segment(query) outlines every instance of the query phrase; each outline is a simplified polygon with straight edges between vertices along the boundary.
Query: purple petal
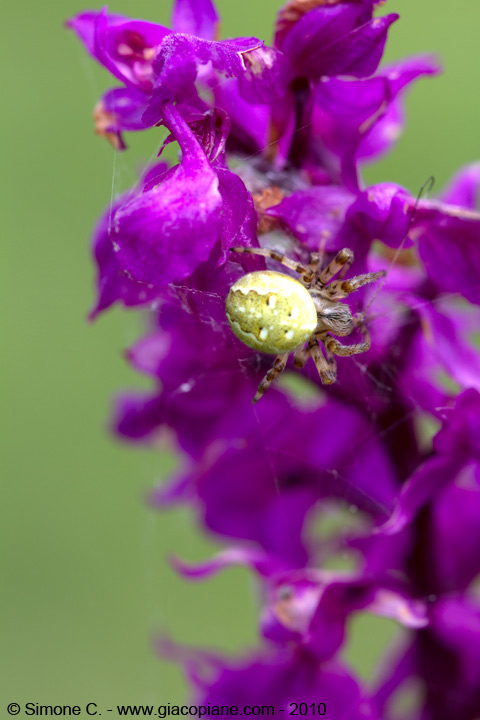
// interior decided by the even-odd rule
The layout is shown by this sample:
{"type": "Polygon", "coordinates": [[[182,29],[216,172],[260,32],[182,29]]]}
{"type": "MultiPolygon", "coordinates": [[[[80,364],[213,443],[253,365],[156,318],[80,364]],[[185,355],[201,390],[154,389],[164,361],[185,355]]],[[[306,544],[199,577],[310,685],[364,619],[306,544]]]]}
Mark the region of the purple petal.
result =
{"type": "Polygon", "coordinates": [[[226,111],[231,123],[231,131],[229,139],[229,145],[233,142],[235,147],[239,146],[246,154],[254,154],[262,150],[267,144],[269,125],[269,110],[264,106],[250,104],[240,93],[237,78],[214,85],[215,100],[216,104],[226,111]]]}
{"type": "Polygon", "coordinates": [[[95,133],[108,139],[116,150],[122,150],[126,148],[122,135],[122,131],[132,131],[141,130],[146,128],[143,118],[147,103],[145,94],[132,88],[115,88],[106,92],[100,100],[94,110],[95,133]]]}
{"type": "Polygon", "coordinates": [[[440,73],[442,69],[436,56],[434,55],[419,55],[410,57],[382,67],[378,75],[385,77],[389,82],[392,95],[396,96],[418,78],[424,75],[435,75],[440,73]]]}
{"type": "MultiPolygon", "coordinates": [[[[308,569],[302,570],[294,570],[280,573],[270,579],[267,598],[268,602],[262,614],[261,630],[264,637],[278,644],[289,644],[293,642],[304,645],[310,640],[310,625],[325,587],[325,580],[320,571],[308,569]]],[[[328,575],[328,572],[322,574],[328,575]]]]}
{"type": "Polygon", "coordinates": [[[403,132],[405,120],[405,114],[403,108],[403,103],[400,99],[396,99],[388,108],[385,113],[372,128],[370,132],[364,137],[357,151],[357,158],[361,161],[374,161],[378,160],[392,149],[403,132]]]}
{"type": "Polygon", "coordinates": [[[397,63],[380,72],[376,77],[363,80],[346,80],[323,78],[317,85],[315,91],[315,105],[313,118],[312,141],[319,140],[339,160],[342,177],[347,187],[357,189],[356,170],[356,161],[361,154],[363,143],[386,114],[397,95],[421,75],[438,73],[438,66],[434,59],[428,56],[421,56],[397,63]]]}
{"type": "Polygon", "coordinates": [[[382,718],[387,717],[385,710],[385,706],[393,695],[401,688],[405,681],[415,674],[416,669],[415,665],[416,661],[415,646],[410,643],[406,649],[402,647],[399,652],[385,660],[381,669],[382,680],[373,698],[374,707],[382,718]]]}
{"type": "Polygon", "coordinates": [[[463,679],[474,688],[478,689],[480,682],[480,606],[474,599],[454,598],[447,597],[435,603],[432,621],[432,625],[438,637],[454,652],[460,657],[461,661],[463,679]]]}
{"type": "Polygon", "coordinates": [[[352,81],[325,78],[317,84],[315,92],[315,106],[312,131],[315,138],[321,138],[322,142],[331,153],[339,158],[341,173],[347,188],[357,189],[355,162],[357,152],[364,137],[386,110],[388,106],[385,101],[389,94],[387,81],[379,76],[368,80],[352,81]]]}
{"type": "MultiPolygon", "coordinates": [[[[66,26],[73,30],[86,47],[87,51],[97,59],[101,59],[96,55],[95,40],[95,25],[100,12],[89,11],[77,15],[66,21],[66,26]]],[[[107,22],[110,26],[115,24],[119,25],[127,21],[127,18],[121,15],[107,14],[107,22]]]]}
{"type": "Polygon", "coordinates": [[[219,169],[217,173],[219,181],[218,189],[222,199],[222,205],[220,215],[220,239],[222,252],[217,263],[222,264],[232,255],[229,251],[231,247],[240,246],[257,247],[257,217],[252,198],[241,179],[235,174],[225,169],[219,169]]]}
{"type": "Polygon", "coordinates": [[[322,76],[351,75],[357,77],[365,77],[374,73],[382,56],[388,30],[391,24],[398,19],[398,15],[394,14],[372,19],[358,26],[356,25],[363,8],[355,4],[339,4],[316,8],[302,17],[292,28],[281,45],[282,51],[290,58],[296,75],[316,79],[322,76]]]}
{"type": "Polygon", "coordinates": [[[443,490],[437,493],[431,513],[431,523],[432,527],[431,538],[436,575],[443,591],[448,592],[463,590],[473,581],[480,572],[480,524],[478,520],[480,512],[480,467],[478,463],[471,463],[464,466],[443,490]]]}
{"type": "Polygon", "coordinates": [[[455,461],[442,457],[435,457],[427,462],[414,474],[403,488],[397,505],[390,519],[380,528],[380,532],[391,533],[396,533],[402,530],[408,523],[412,522],[421,508],[430,501],[436,491],[447,485],[455,473],[457,466],[455,461]]]}
{"type": "Polygon", "coordinates": [[[234,664],[233,660],[228,663],[217,662],[214,673],[210,672],[207,676],[204,668],[195,669],[195,674],[190,673],[190,678],[197,681],[198,691],[196,697],[196,703],[206,705],[236,705],[240,708],[246,705],[273,705],[276,710],[289,712],[295,708],[290,703],[313,703],[316,709],[319,702],[323,702],[333,718],[347,718],[351,720],[379,720],[369,706],[368,700],[361,695],[359,686],[352,676],[338,664],[331,663],[322,665],[318,663],[307,653],[297,653],[281,651],[254,655],[234,664]]]}
{"type": "MultiPolygon", "coordinates": [[[[90,314],[90,319],[94,319],[97,315],[118,301],[127,306],[142,305],[152,301],[158,295],[158,291],[143,284],[138,283],[126,275],[119,264],[117,255],[114,251],[112,240],[113,236],[112,221],[116,211],[128,201],[128,195],[124,195],[114,202],[111,209],[107,210],[101,218],[94,232],[93,252],[97,266],[97,302],[90,314]]],[[[156,172],[165,172],[166,165],[162,163],[155,167],[156,172]]]]}
{"type": "Polygon", "coordinates": [[[149,91],[152,87],[153,76],[152,71],[152,62],[154,54],[154,48],[159,45],[165,36],[170,34],[170,30],[160,25],[139,20],[131,20],[119,15],[109,15],[104,9],[97,13],[89,12],[78,15],[68,21],[67,25],[73,29],[85,45],[90,54],[117,78],[128,85],[144,90],[149,91]]]}
{"type": "Polygon", "coordinates": [[[175,570],[184,576],[192,579],[205,578],[209,577],[226,568],[237,565],[243,566],[254,569],[261,576],[267,578],[280,571],[285,569],[284,563],[278,562],[272,557],[261,551],[254,549],[242,547],[231,547],[218,553],[209,560],[205,562],[192,565],[187,564],[176,558],[171,558],[171,563],[175,570]]]}
{"type": "Polygon", "coordinates": [[[327,46],[343,35],[347,34],[357,26],[371,19],[372,15],[372,2],[367,10],[360,4],[336,3],[330,6],[322,3],[319,7],[309,8],[308,2],[302,7],[301,3],[293,6],[290,2],[280,10],[277,19],[275,39],[275,46],[295,58],[301,52],[306,39],[310,40],[309,29],[315,31],[315,36],[321,45],[327,46]]]}
{"type": "Polygon", "coordinates": [[[419,207],[414,225],[418,241],[419,253],[428,276],[433,281],[440,292],[458,293],[474,304],[480,304],[480,214],[453,206],[443,205],[437,203],[424,201],[419,207]]]}
{"type": "Polygon", "coordinates": [[[145,129],[145,125],[142,120],[142,116],[146,106],[146,101],[145,94],[130,88],[115,88],[108,91],[103,95],[102,100],[106,112],[110,113],[114,116],[116,128],[121,131],[126,130],[128,131],[145,129]]]}
{"type": "MultiPolygon", "coordinates": [[[[474,388],[480,392],[480,353],[471,342],[466,342],[462,318],[462,311],[457,307],[449,307],[444,301],[443,305],[425,303],[418,309],[422,319],[424,332],[422,336],[425,343],[430,345],[432,353],[436,355],[443,368],[462,388],[474,388]]],[[[477,328],[480,318],[477,311],[475,316],[477,328]]]]}
{"type": "Polygon", "coordinates": [[[172,27],[175,33],[180,33],[193,35],[208,40],[214,40],[217,35],[219,19],[215,6],[211,0],[175,0],[172,15],[172,27]]]}
{"type": "Polygon", "coordinates": [[[343,240],[336,240],[344,221],[346,212],[355,197],[342,187],[333,186],[317,187],[306,190],[299,190],[286,197],[277,205],[267,210],[267,214],[281,220],[297,238],[303,242],[310,250],[317,252],[321,242],[325,238],[328,251],[333,252],[341,249],[343,240]]]}
{"type": "Polygon", "coordinates": [[[376,18],[354,30],[336,41],[326,48],[318,49],[312,52],[304,71],[308,72],[308,76],[318,78],[324,75],[330,76],[345,75],[350,75],[354,77],[368,77],[375,72],[381,59],[386,41],[389,28],[399,17],[396,13],[376,18]]]}
{"type": "Polygon", "coordinates": [[[243,97],[253,104],[264,103],[269,104],[285,96],[289,84],[292,78],[292,72],[290,64],[286,57],[278,51],[269,47],[262,47],[242,54],[245,65],[245,73],[239,75],[239,88],[243,97]]]}
{"type": "Polygon", "coordinates": [[[479,207],[480,171],[480,163],[476,162],[463,168],[453,177],[448,186],[443,192],[441,198],[445,203],[473,210],[479,207]]]}
{"type": "Polygon", "coordinates": [[[375,587],[375,583],[361,580],[344,582],[334,582],[328,585],[321,596],[319,603],[309,628],[310,647],[319,659],[328,659],[340,648],[344,641],[346,620],[351,613],[361,610],[391,618],[410,628],[424,628],[428,623],[425,603],[411,599],[407,596],[389,588],[375,587]]]}
{"type": "Polygon", "coordinates": [[[410,344],[407,355],[402,364],[402,371],[398,378],[398,384],[399,392],[405,397],[410,399],[415,410],[424,410],[438,420],[441,420],[443,409],[452,402],[453,394],[446,389],[444,379],[445,370],[436,350],[431,344],[431,339],[424,336],[424,327],[419,324],[419,317],[415,320],[410,320],[411,330],[410,344]]]}
{"type": "Polygon", "coordinates": [[[205,40],[188,35],[173,33],[164,38],[159,47],[153,63],[153,69],[155,76],[154,94],[152,100],[152,106],[157,108],[168,102],[188,99],[195,91],[194,86],[199,66],[211,62],[213,69],[227,77],[237,77],[245,73],[244,53],[253,50],[262,46],[262,42],[254,38],[237,38],[232,40],[216,41],[205,40]]]}
{"type": "Polygon", "coordinates": [[[391,247],[397,247],[403,243],[403,247],[408,248],[413,244],[406,236],[411,223],[412,197],[401,187],[392,183],[383,183],[368,188],[359,194],[355,202],[350,205],[347,215],[349,221],[357,227],[361,227],[365,235],[380,240],[391,247]]]}
{"type": "Polygon", "coordinates": [[[480,394],[474,390],[467,390],[458,397],[455,408],[449,413],[443,427],[434,438],[433,445],[437,453],[417,469],[410,479],[403,487],[395,510],[388,522],[381,528],[382,532],[397,532],[413,521],[421,508],[431,501],[462,473],[465,465],[474,458],[477,464],[480,456],[480,394]]]}
{"type": "Polygon", "coordinates": [[[219,234],[221,198],[218,188],[218,179],[198,144],[177,111],[171,108],[169,117],[172,123],[172,128],[182,150],[182,162],[166,175],[163,181],[121,207],[115,214],[113,240],[120,267],[135,281],[159,287],[189,276],[210,254],[219,234]]]}
{"type": "Polygon", "coordinates": [[[434,449],[439,453],[464,460],[471,457],[480,458],[480,393],[472,388],[460,394],[456,399],[455,408],[446,414],[446,422],[433,440],[434,449]]]}
{"type": "Polygon", "coordinates": [[[218,179],[214,173],[186,159],[175,170],[162,184],[124,205],[115,215],[114,247],[117,252],[119,265],[132,279],[150,286],[161,287],[190,275],[201,262],[207,259],[217,239],[219,227],[218,213],[221,201],[218,191],[218,179]]]}
{"type": "Polygon", "coordinates": [[[152,441],[155,437],[164,420],[166,411],[162,396],[141,395],[132,393],[123,395],[117,398],[114,414],[113,426],[118,434],[133,441],[152,441]]]}

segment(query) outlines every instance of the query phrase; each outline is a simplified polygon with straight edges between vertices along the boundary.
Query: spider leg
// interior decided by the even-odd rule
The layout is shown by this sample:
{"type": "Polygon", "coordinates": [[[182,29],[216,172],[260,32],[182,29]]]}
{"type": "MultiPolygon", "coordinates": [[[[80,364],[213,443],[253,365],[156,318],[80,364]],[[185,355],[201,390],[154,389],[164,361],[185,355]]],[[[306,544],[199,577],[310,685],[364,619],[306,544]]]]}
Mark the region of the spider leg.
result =
{"type": "MultiPolygon", "coordinates": [[[[327,364],[331,373],[335,376],[335,380],[337,376],[337,363],[335,357],[335,356],[332,352],[331,353],[325,345],[325,352],[327,364]]],[[[322,338],[322,342],[323,342],[325,338],[322,338]]]]}
{"type": "Polygon", "coordinates": [[[309,347],[302,347],[297,349],[294,353],[294,367],[300,369],[304,367],[308,359],[309,355],[309,347]]]}
{"type": "Polygon", "coordinates": [[[369,331],[364,322],[362,317],[359,315],[354,317],[354,322],[361,332],[363,336],[363,342],[350,345],[344,345],[334,337],[328,335],[323,341],[328,352],[338,356],[345,357],[366,352],[370,349],[371,343],[371,339],[369,331]]]}
{"type": "Polygon", "coordinates": [[[328,361],[324,356],[318,344],[317,340],[315,340],[315,345],[310,347],[310,353],[320,377],[322,384],[329,385],[335,383],[337,374],[336,369],[336,363],[333,358],[333,363],[328,361]]]}
{"type": "Polygon", "coordinates": [[[288,359],[289,353],[277,355],[272,366],[268,371],[260,383],[252,402],[255,403],[262,397],[269,387],[272,382],[278,375],[282,373],[285,368],[288,359]]]}
{"type": "Polygon", "coordinates": [[[341,299],[365,285],[375,281],[385,276],[386,272],[383,270],[378,272],[361,274],[347,280],[337,280],[330,284],[324,291],[330,299],[341,299]]]}
{"type": "Polygon", "coordinates": [[[321,267],[323,254],[321,252],[315,253],[317,252],[311,252],[310,259],[307,267],[311,270],[315,276],[318,272],[319,267],[321,267]]]}
{"type": "Polygon", "coordinates": [[[317,276],[317,283],[323,286],[327,284],[335,274],[341,271],[340,277],[343,277],[351,265],[354,259],[353,253],[349,248],[344,248],[339,251],[333,259],[317,276]]]}
{"type": "Polygon", "coordinates": [[[318,252],[311,254],[309,263],[308,264],[308,268],[312,270],[315,276],[318,276],[321,270],[325,253],[326,244],[330,234],[329,232],[325,230],[321,234],[321,239],[320,239],[318,252]]]}
{"type": "Polygon", "coordinates": [[[312,337],[308,343],[307,347],[298,349],[295,353],[294,358],[295,367],[300,368],[304,367],[308,357],[312,357],[318,373],[320,377],[322,384],[328,385],[334,383],[336,379],[336,365],[335,361],[329,363],[325,358],[318,344],[318,338],[312,337]]]}
{"type": "Polygon", "coordinates": [[[303,281],[307,284],[312,282],[314,275],[313,269],[305,266],[290,259],[284,255],[274,250],[261,248],[243,247],[234,247],[229,250],[238,253],[244,253],[268,257],[273,259],[302,276],[303,281]]]}

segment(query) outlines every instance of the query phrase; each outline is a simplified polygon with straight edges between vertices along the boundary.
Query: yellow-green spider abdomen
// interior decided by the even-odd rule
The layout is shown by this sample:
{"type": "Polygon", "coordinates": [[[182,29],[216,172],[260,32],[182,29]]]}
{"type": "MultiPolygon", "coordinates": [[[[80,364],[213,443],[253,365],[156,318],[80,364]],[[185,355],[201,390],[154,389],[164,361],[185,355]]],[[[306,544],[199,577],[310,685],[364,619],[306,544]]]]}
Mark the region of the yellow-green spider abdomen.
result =
{"type": "Polygon", "coordinates": [[[247,274],[236,281],[229,291],[226,301],[226,315],[232,329],[236,336],[246,345],[258,351],[270,354],[280,354],[292,351],[301,346],[308,340],[317,327],[317,312],[313,301],[307,289],[300,282],[289,276],[275,271],[258,271],[247,274]]]}

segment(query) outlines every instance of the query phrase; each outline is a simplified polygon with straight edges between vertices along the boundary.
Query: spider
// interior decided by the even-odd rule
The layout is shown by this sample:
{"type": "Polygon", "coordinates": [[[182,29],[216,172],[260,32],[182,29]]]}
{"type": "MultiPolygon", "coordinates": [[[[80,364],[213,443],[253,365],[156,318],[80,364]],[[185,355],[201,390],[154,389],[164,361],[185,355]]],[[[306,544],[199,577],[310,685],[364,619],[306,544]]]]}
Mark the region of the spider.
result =
{"type": "Polygon", "coordinates": [[[260,383],[252,402],[258,402],[275,378],[285,369],[289,354],[294,351],[294,366],[302,369],[309,357],[313,359],[322,383],[327,385],[336,382],[337,368],[335,356],[345,357],[368,351],[372,342],[362,313],[352,315],[349,306],[339,301],[361,287],[386,275],[385,271],[366,273],[342,280],[354,260],[353,252],[347,248],[340,250],[331,262],[322,269],[323,253],[312,253],[308,265],[301,265],[275,250],[247,247],[233,247],[230,251],[268,257],[299,274],[299,280],[280,272],[270,271],[258,271],[247,274],[237,280],[230,289],[226,301],[226,314],[233,333],[246,345],[258,351],[276,356],[272,366],[260,383]],[[333,336],[349,336],[356,327],[363,336],[362,342],[345,346],[333,336]],[[319,341],[325,347],[325,356],[321,351],[319,341]],[[338,274],[337,280],[331,282],[332,278],[338,274]]]}

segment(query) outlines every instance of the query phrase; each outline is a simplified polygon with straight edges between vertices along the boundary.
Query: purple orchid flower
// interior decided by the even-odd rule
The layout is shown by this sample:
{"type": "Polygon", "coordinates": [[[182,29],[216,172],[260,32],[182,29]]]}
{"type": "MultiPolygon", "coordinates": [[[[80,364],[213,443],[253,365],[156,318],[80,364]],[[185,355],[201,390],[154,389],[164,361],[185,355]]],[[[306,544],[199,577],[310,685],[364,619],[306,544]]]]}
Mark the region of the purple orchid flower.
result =
{"type": "Polygon", "coordinates": [[[364,187],[361,166],[389,150],[403,129],[402,96],[417,78],[438,73],[437,61],[424,55],[383,67],[380,63],[387,35],[398,15],[375,16],[375,0],[291,0],[278,14],[273,48],[254,37],[217,40],[218,16],[211,0],[176,0],[171,28],[102,11],[81,13],[68,22],[92,56],[122,84],[104,93],[95,111],[96,131],[124,150],[123,133],[163,126],[169,133],[157,155],[172,141],[181,151],[176,165],[153,164],[132,191],[114,200],[97,227],[93,248],[98,270],[98,292],[92,318],[115,303],[149,309],[149,332],[126,353],[130,364],[153,381],[151,391],[125,393],[118,399],[113,424],[118,436],[137,443],[154,441],[165,433],[182,458],[176,475],[152,493],[151,503],[160,509],[178,502],[191,506],[205,532],[235,544],[195,568],[173,562],[184,577],[202,578],[234,563],[254,571],[263,597],[262,646],[237,661],[160,642],[162,653],[181,663],[208,715],[213,705],[272,705],[280,712],[300,702],[308,718],[323,714],[341,720],[395,720],[394,702],[414,678],[424,687],[409,720],[476,720],[480,712],[480,604],[475,582],[480,573],[480,449],[480,353],[475,338],[479,323],[480,215],[477,211],[480,164],[462,169],[438,198],[417,197],[392,181],[364,187]],[[335,383],[323,385],[326,375],[317,368],[332,361],[332,331],[310,337],[301,357],[288,359],[285,376],[254,407],[250,400],[276,358],[247,347],[232,333],[225,314],[225,300],[233,283],[252,271],[296,276],[312,299],[329,292],[337,313],[351,311],[351,334],[340,338],[354,347],[339,353],[335,383]],[[406,629],[403,647],[393,653],[366,691],[341,660],[352,616],[364,613],[393,618],[406,629]],[[330,509],[359,519],[318,537],[330,509]],[[349,573],[325,569],[340,551],[355,560],[349,573]],[[326,351],[315,363],[308,357],[318,336],[326,351]],[[351,268],[337,257],[345,247],[356,255],[351,268]],[[364,275],[378,283],[363,284],[352,296],[355,279],[364,275]],[[426,437],[426,421],[436,428],[426,437]]]}
{"type": "Polygon", "coordinates": [[[293,643],[310,653],[322,662],[335,656],[344,643],[347,622],[352,615],[362,611],[394,619],[406,628],[415,629],[426,628],[429,624],[429,603],[422,598],[412,597],[405,584],[394,578],[375,579],[372,575],[341,571],[319,570],[310,568],[285,570],[276,558],[250,549],[231,547],[202,564],[186,565],[177,559],[173,560],[173,567],[184,576],[194,579],[204,579],[231,565],[245,565],[256,572],[263,581],[264,607],[261,619],[261,631],[264,638],[279,645],[287,646],[293,643]]]}
{"type": "Polygon", "coordinates": [[[75,32],[93,57],[127,87],[108,91],[99,102],[95,111],[97,132],[108,137],[117,149],[125,149],[121,131],[144,129],[163,122],[163,104],[176,102],[185,103],[188,108],[202,106],[195,84],[201,67],[210,62],[214,70],[229,77],[244,74],[245,64],[242,55],[263,46],[255,37],[221,41],[214,40],[218,18],[210,0],[194,3],[189,0],[177,0],[173,15],[173,31],[160,25],[109,14],[105,11],[81,13],[66,23],[75,32]]]}
{"type": "Polygon", "coordinates": [[[231,714],[248,714],[264,712],[273,715],[279,712],[294,712],[300,708],[308,716],[325,716],[328,708],[338,718],[344,718],[380,720],[368,695],[362,690],[358,681],[350,670],[338,661],[320,662],[302,649],[273,647],[264,650],[251,652],[236,660],[226,659],[219,655],[180,647],[163,638],[156,643],[159,654],[182,665],[192,688],[192,702],[205,708],[204,713],[211,716],[217,712],[216,707],[229,705],[238,708],[231,714]]]}
{"type": "Polygon", "coordinates": [[[345,2],[309,4],[289,3],[280,11],[277,21],[275,44],[291,61],[296,76],[317,79],[323,76],[350,75],[357,77],[365,77],[374,73],[380,61],[390,25],[398,19],[398,15],[392,14],[378,18],[372,18],[374,3],[368,1],[356,3],[345,2]]]}

